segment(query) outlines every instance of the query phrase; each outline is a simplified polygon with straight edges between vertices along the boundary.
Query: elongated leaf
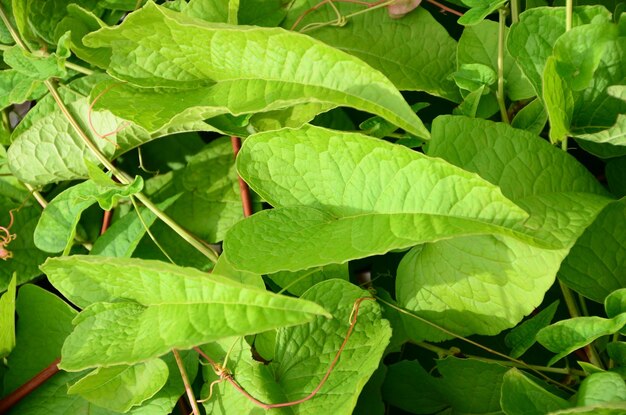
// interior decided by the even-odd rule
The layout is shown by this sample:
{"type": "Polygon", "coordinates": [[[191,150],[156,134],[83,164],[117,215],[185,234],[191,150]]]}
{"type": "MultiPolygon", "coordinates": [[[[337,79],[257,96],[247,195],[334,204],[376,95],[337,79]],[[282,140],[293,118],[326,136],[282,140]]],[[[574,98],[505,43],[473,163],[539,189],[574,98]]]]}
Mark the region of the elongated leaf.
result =
{"type": "Polygon", "coordinates": [[[577,404],[581,406],[604,405],[602,404],[622,402],[626,401],[626,384],[620,375],[616,373],[606,372],[595,373],[589,376],[582,382],[577,398],[577,404]]]}
{"type": "Polygon", "coordinates": [[[62,252],[68,244],[72,242],[76,227],[83,211],[98,201],[104,209],[110,209],[114,201],[123,197],[127,197],[140,191],[143,186],[143,180],[138,176],[133,183],[127,186],[117,185],[112,182],[104,186],[93,181],[89,180],[68,189],[53,199],[44,210],[35,230],[34,237],[35,243],[39,249],[50,252],[62,252]]]}
{"type": "Polygon", "coordinates": [[[240,173],[261,196],[275,206],[287,207],[259,213],[233,226],[225,241],[225,251],[231,263],[241,269],[260,273],[304,269],[366,256],[453,236],[490,233],[504,233],[527,239],[523,235],[507,230],[525,218],[525,212],[501,196],[499,190],[474,176],[436,159],[431,159],[404,147],[382,142],[357,134],[343,133],[312,127],[257,135],[248,139],[238,159],[240,173]]]}
{"type": "MultiPolygon", "coordinates": [[[[65,116],[58,108],[52,97],[48,95],[41,100],[37,104],[18,125],[12,135],[13,142],[8,151],[8,162],[12,173],[21,181],[35,185],[41,185],[53,182],[88,177],[88,172],[84,159],[94,163],[98,162],[82,140],[74,130],[65,116]]],[[[88,95],[91,88],[95,83],[109,78],[101,74],[81,78],[65,86],[59,87],[59,93],[73,115],[85,126],[93,125],[94,131],[86,127],[85,132],[95,145],[108,157],[122,153],[142,143],[152,139],[146,131],[134,125],[127,125],[120,131],[103,139],[97,134],[107,134],[121,127],[124,121],[107,111],[93,111],[90,124],[88,115],[89,109],[88,95]]]]}
{"type": "MultiPolygon", "coordinates": [[[[405,130],[421,137],[428,138],[429,133],[390,81],[358,59],[305,36],[284,30],[209,24],[148,3],[143,9],[128,16],[122,24],[114,28],[104,28],[87,36],[84,41],[89,47],[110,47],[112,55],[107,71],[114,77],[142,87],[168,87],[169,91],[144,90],[144,97],[134,113],[126,104],[123,109],[124,116],[153,131],[170,124],[201,120],[224,113],[239,114],[273,110],[313,101],[337,105],[346,105],[382,116],[405,130]],[[169,98],[169,104],[165,108],[157,98],[169,98]],[[316,72],[299,69],[315,64],[316,72]],[[152,121],[142,120],[142,114],[150,114],[152,121]],[[176,45],[172,48],[161,48],[162,44],[176,45]],[[205,39],[200,45],[195,39],[205,39]]],[[[103,98],[103,106],[117,111],[106,99],[124,89],[119,87],[103,98]]]]}
{"type": "Polygon", "coordinates": [[[549,365],[553,364],[573,351],[589,344],[599,337],[615,333],[622,329],[626,324],[626,313],[622,313],[611,319],[606,319],[599,317],[579,317],[560,321],[539,331],[537,335],[537,341],[552,352],[557,353],[550,361],[549,365]]]}
{"type": "MultiPolygon", "coordinates": [[[[230,355],[229,364],[237,382],[250,394],[263,402],[278,403],[297,400],[305,397],[319,384],[345,337],[355,301],[360,298],[369,296],[366,292],[342,280],[330,280],[318,284],[306,292],[301,298],[317,303],[332,312],[334,318],[330,320],[319,318],[305,325],[280,329],[277,336],[274,360],[267,366],[251,359],[248,345],[239,343],[230,355]]],[[[361,390],[378,365],[391,334],[388,323],[381,319],[379,307],[372,301],[363,301],[359,309],[356,325],[334,369],[315,397],[298,405],[290,407],[289,414],[308,414],[331,413],[339,415],[351,414],[361,390]]],[[[255,406],[227,382],[223,382],[213,390],[220,395],[204,404],[208,412],[216,414],[230,414],[234,411],[244,413],[252,411],[255,406]]],[[[283,413],[282,409],[272,409],[269,414],[283,413]]]]}
{"type": "Polygon", "coordinates": [[[502,387],[502,394],[500,402],[503,410],[506,415],[543,415],[549,411],[553,411],[568,408],[573,405],[569,402],[549,392],[531,380],[516,368],[512,368],[504,375],[502,387]]]}
{"type": "Polygon", "coordinates": [[[610,204],[598,215],[594,222],[588,227],[572,248],[570,253],[562,265],[559,275],[560,280],[581,294],[598,302],[603,302],[606,296],[615,290],[626,286],[626,224],[623,219],[626,212],[626,198],[610,204]]]}
{"type": "MultiPolygon", "coordinates": [[[[340,28],[331,26],[304,32],[309,35],[359,58],[384,74],[401,90],[415,90],[424,91],[456,102],[460,102],[460,95],[454,84],[448,77],[456,68],[456,43],[443,26],[424,8],[418,8],[401,19],[390,19],[386,10],[373,10],[351,18],[348,24],[340,28]]],[[[298,0],[290,7],[288,15],[282,24],[283,28],[290,29],[304,12],[318,3],[314,0],[298,0]]],[[[304,29],[310,23],[336,20],[336,15],[330,7],[323,7],[305,16],[294,30],[304,29]]],[[[345,15],[361,10],[363,6],[346,3],[337,3],[337,8],[345,15]]]]}
{"type": "Polygon", "coordinates": [[[14,275],[10,281],[6,292],[0,296],[0,358],[3,358],[11,352],[15,346],[15,307],[16,285],[16,278],[14,275]]]}
{"type": "Polygon", "coordinates": [[[95,366],[107,366],[139,362],[162,355],[173,348],[183,349],[225,337],[255,333],[282,326],[297,324],[309,321],[317,315],[327,315],[322,308],[309,302],[280,296],[241,285],[219,276],[203,273],[191,268],[183,268],[155,261],[87,256],[74,256],[48,260],[42,268],[56,288],[81,308],[91,304],[75,321],[76,327],[64,344],[61,368],[73,371],[95,366]],[[161,333],[157,338],[155,332],[161,333]]]}
{"type": "Polygon", "coordinates": [[[559,301],[557,300],[528,320],[524,322],[512,330],[505,338],[506,345],[511,348],[510,356],[514,358],[518,358],[526,352],[536,341],[536,334],[543,328],[549,325],[553,318],[559,304],[559,301]]]}
{"type": "Polygon", "coordinates": [[[70,386],[67,392],[69,394],[77,394],[97,405],[118,412],[126,412],[134,406],[139,405],[154,395],[165,385],[169,373],[167,364],[163,360],[156,358],[131,366],[123,365],[96,369],[70,386]]]}
{"type": "Polygon", "coordinates": [[[564,81],[557,71],[557,60],[552,56],[547,59],[543,74],[543,90],[542,94],[550,122],[550,139],[552,143],[559,143],[570,135],[570,130],[574,113],[575,100],[569,85],[564,81]]]}

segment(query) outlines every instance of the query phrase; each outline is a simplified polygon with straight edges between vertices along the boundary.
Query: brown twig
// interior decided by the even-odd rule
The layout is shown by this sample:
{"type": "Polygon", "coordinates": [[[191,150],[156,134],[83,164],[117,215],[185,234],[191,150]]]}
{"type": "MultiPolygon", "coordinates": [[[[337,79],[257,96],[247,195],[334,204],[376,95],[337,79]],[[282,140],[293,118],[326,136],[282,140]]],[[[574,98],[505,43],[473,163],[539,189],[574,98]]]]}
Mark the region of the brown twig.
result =
{"type": "Polygon", "coordinates": [[[184,364],[180,355],[176,349],[173,349],[172,352],[174,356],[180,372],[183,382],[188,399],[190,405],[191,405],[193,415],[200,415],[200,411],[198,407],[197,402],[190,383],[184,364]]]}
{"type": "MultiPolygon", "coordinates": [[[[249,188],[246,182],[238,175],[238,179],[240,191],[240,196],[242,201],[244,217],[248,217],[252,215],[253,211],[249,188]]],[[[236,159],[237,155],[241,148],[241,139],[235,136],[231,136],[231,143],[235,157],[236,159]]]]}
{"type": "Polygon", "coordinates": [[[463,16],[463,13],[448,7],[434,0],[425,0],[428,2],[440,8],[442,12],[447,12],[451,13],[460,17],[463,16]]]}
{"type": "Polygon", "coordinates": [[[1,399],[0,400],[0,414],[6,413],[12,407],[46,381],[59,371],[58,366],[57,366],[61,359],[57,358],[48,366],[24,384],[7,396],[1,399]]]}
{"type": "Polygon", "coordinates": [[[110,225],[112,214],[112,210],[105,210],[104,213],[101,226],[100,235],[104,234],[109,227],[110,225]]]}
{"type": "MultiPolygon", "coordinates": [[[[216,382],[228,381],[233,387],[254,404],[267,410],[270,409],[294,406],[305,402],[313,398],[319,391],[326,382],[336,365],[342,353],[345,348],[350,337],[357,322],[359,309],[362,302],[368,300],[374,300],[374,297],[363,297],[357,299],[354,304],[352,312],[350,316],[350,325],[343,341],[334,358],[328,368],[324,376],[314,390],[310,394],[303,398],[298,400],[288,402],[272,404],[268,404],[261,401],[249,394],[234,378],[232,373],[226,368],[216,362],[212,359],[198,347],[194,348],[199,354],[209,362],[220,379],[216,382]]],[[[212,387],[215,382],[210,385],[212,387]]]]}

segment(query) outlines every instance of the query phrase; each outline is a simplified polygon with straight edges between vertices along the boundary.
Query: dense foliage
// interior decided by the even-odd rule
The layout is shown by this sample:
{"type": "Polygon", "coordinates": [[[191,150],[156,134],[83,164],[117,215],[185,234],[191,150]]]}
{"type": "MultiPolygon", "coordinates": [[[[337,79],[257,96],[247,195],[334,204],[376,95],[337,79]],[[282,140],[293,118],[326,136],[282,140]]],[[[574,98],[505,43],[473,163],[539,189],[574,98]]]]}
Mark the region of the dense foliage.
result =
{"type": "Polygon", "coordinates": [[[626,414],[626,260],[626,2],[615,0],[450,0],[445,2],[400,0],[178,0],[157,2],[137,0],[0,0],[0,109],[0,397],[0,411],[15,414],[279,414],[626,414]]]}

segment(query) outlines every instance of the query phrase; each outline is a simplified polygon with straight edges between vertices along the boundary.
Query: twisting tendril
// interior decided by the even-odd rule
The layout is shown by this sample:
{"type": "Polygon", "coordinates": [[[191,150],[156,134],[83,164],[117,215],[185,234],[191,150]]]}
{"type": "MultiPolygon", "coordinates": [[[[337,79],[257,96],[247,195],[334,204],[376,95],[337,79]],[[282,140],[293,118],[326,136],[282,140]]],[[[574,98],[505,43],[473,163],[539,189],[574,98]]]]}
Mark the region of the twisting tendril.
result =
{"type": "Polygon", "coordinates": [[[11,232],[10,230],[14,222],[14,218],[13,209],[9,211],[10,219],[10,223],[6,226],[0,226],[0,259],[7,261],[13,257],[13,253],[6,248],[11,242],[17,238],[17,235],[11,232]]]}
{"type": "Polygon", "coordinates": [[[360,305],[363,301],[372,300],[376,300],[372,297],[363,297],[357,299],[354,304],[349,319],[349,327],[342,343],[322,379],[312,392],[304,398],[298,400],[287,402],[271,404],[265,403],[254,397],[245,390],[236,380],[233,373],[226,367],[226,359],[224,364],[217,363],[203,351],[198,347],[193,348],[208,362],[219,379],[210,384],[208,397],[198,402],[205,402],[211,399],[214,385],[227,381],[240,393],[255,405],[265,409],[270,409],[294,406],[305,402],[311,399],[316,395],[326,382],[334,369],[352,333],[357,322],[360,305]]]}

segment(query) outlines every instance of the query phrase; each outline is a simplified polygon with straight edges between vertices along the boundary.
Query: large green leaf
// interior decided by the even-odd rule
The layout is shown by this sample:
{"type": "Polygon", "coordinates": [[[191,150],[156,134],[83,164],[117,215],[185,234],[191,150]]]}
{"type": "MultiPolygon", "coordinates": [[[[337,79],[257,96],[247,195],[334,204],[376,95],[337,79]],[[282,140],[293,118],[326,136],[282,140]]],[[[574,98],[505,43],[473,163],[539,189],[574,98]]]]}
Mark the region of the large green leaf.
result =
{"type": "Polygon", "coordinates": [[[205,119],[222,114],[230,113],[235,115],[280,109],[308,102],[326,103],[336,106],[345,105],[380,115],[409,132],[428,139],[429,133],[390,81],[358,59],[306,36],[276,28],[272,29],[207,23],[148,3],[143,9],[128,16],[122,24],[113,28],[104,28],[87,36],[84,41],[89,47],[110,47],[112,54],[108,72],[114,77],[148,89],[132,89],[135,105],[130,108],[124,101],[123,107],[110,105],[123,102],[120,97],[123,91],[131,91],[129,86],[116,87],[103,97],[102,105],[153,131],[171,125],[205,119]],[[308,70],[315,65],[316,71],[308,70]],[[166,99],[167,106],[161,105],[166,99]]]}
{"type": "MultiPolygon", "coordinates": [[[[441,157],[456,165],[477,173],[487,180],[499,186],[505,195],[527,210],[531,215],[526,224],[548,232],[561,241],[565,249],[548,250],[505,235],[481,235],[434,242],[415,248],[404,257],[398,269],[396,289],[398,300],[402,305],[435,322],[461,334],[481,333],[492,334],[513,326],[540,304],[546,291],[553,283],[561,262],[576,239],[608,201],[602,187],[575,159],[536,136],[501,123],[462,117],[442,116],[433,122],[433,138],[428,148],[428,155],[441,157]]],[[[417,333],[424,338],[439,340],[446,338],[442,333],[427,326],[414,323],[420,329],[417,333]]]]}
{"type": "Polygon", "coordinates": [[[310,302],[281,296],[235,283],[228,279],[189,268],[183,268],[156,261],[88,256],[73,256],[48,260],[42,267],[52,284],[75,304],[86,308],[75,320],[76,327],[64,344],[60,368],[73,371],[96,366],[109,366],[119,364],[131,364],[164,354],[173,348],[184,349],[225,337],[255,333],[283,326],[298,324],[309,321],[318,315],[327,315],[322,308],[310,302]],[[155,332],[161,333],[157,338],[155,332]]]}
{"type": "MultiPolygon", "coordinates": [[[[316,285],[305,293],[302,298],[317,303],[333,313],[333,319],[329,320],[319,317],[306,325],[279,329],[276,341],[274,359],[267,365],[252,360],[247,344],[240,342],[230,354],[228,367],[232,372],[236,381],[251,395],[265,403],[281,403],[304,398],[317,386],[327,371],[347,333],[355,301],[359,298],[368,297],[368,293],[347,282],[339,280],[329,280],[316,285]]],[[[284,409],[271,409],[268,414],[313,414],[330,413],[339,415],[352,413],[360,391],[377,367],[391,335],[389,324],[381,318],[379,306],[372,301],[365,301],[361,304],[357,317],[357,322],[336,366],[315,397],[303,403],[284,409]]],[[[255,406],[228,382],[223,382],[213,390],[220,395],[205,403],[208,412],[213,414],[254,413],[255,406]]],[[[215,348],[207,349],[213,358],[220,359],[226,353],[215,348]]],[[[215,380],[214,374],[207,382],[215,380]]]]}
{"type": "Polygon", "coordinates": [[[118,412],[127,412],[134,406],[139,405],[156,394],[166,383],[169,373],[167,364],[161,359],[155,358],[131,366],[123,365],[96,369],[70,386],[67,392],[69,394],[77,394],[97,405],[118,412]]]}
{"type": "MultiPolygon", "coordinates": [[[[448,77],[455,69],[455,61],[456,43],[443,26],[425,9],[418,8],[401,19],[390,19],[385,9],[371,11],[351,18],[348,24],[340,28],[331,26],[305,32],[309,35],[359,58],[384,74],[401,90],[416,90],[423,91],[457,102],[461,99],[458,90],[448,77]]],[[[282,26],[288,29],[292,27],[301,14],[319,2],[315,0],[301,0],[296,2],[289,8],[289,13],[282,26]]],[[[310,23],[337,19],[331,7],[323,7],[308,15],[299,23],[295,30],[301,29],[310,23]]],[[[347,3],[337,3],[337,7],[344,15],[362,9],[363,5],[355,5],[347,3]]]]}
{"type": "Polygon", "coordinates": [[[578,317],[560,321],[545,328],[539,331],[537,335],[537,341],[552,352],[557,353],[549,362],[550,365],[566,356],[573,351],[589,344],[601,336],[613,334],[621,330],[626,324],[626,311],[611,319],[607,319],[595,316],[589,317],[578,317]]]}
{"type": "Polygon", "coordinates": [[[549,392],[523,374],[520,370],[513,368],[504,375],[500,402],[503,410],[506,415],[543,415],[550,411],[568,408],[572,406],[568,401],[549,392]]]}
{"type": "Polygon", "coordinates": [[[20,287],[16,302],[16,310],[18,315],[16,347],[8,358],[8,365],[9,369],[4,378],[4,392],[9,394],[52,363],[60,356],[62,343],[72,330],[71,320],[76,316],[76,311],[57,296],[35,285],[29,284],[20,287]]]}
{"type": "Polygon", "coordinates": [[[562,265],[559,275],[559,279],[569,286],[583,295],[598,302],[603,302],[606,296],[615,290],[626,286],[626,223],[624,219],[626,212],[626,198],[608,205],[585,231],[572,248],[570,253],[562,265]]]}
{"type": "Polygon", "coordinates": [[[580,406],[597,406],[609,403],[626,402],[626,384],[620,375],[616,373],[605,372],[595,373],[586,378],[581,384],[577,398],[577,404],[580,406]]]}
{"type": "Polygon", "coordinates": [[[520,223],[525,219],[526,213],[501,195],[499,189],[473,175],[437,159],[427,157],[412,150],[354,133],[345,133],[313,127],[260,134],[248,138],[238,159],[240,173],[253,189],[270,203],[281,208],[261,212],[235,225],[225,239],[225,253],[236,268],[261,273],[304,269],[372,255],[429,241],[460,235],[499,233],[513,235],[531,241],[533,237],[511,230],[518,224],[520,232],[529,232],[520,223]]]}
{"type": "MultiPolygon", "coordinates": [[[[37,104],[18,125],[12,135],[13,142],[8,151],[8,163],[13,174],[22,181],[36,186],[54,182],[88,177],[88,172],[85,159],[97,164],[97,160],[74,130],[65,116],[49,94],[41,100],[37,104]]],[[[113,157],[152,139],[145,130],[135,125],[127,125],[120,131],[103,139],[97,134],[107,134],[121,127],[124,121],[105,110],[93,111],[89,124],[89,92],[94,84],[109,78],[101,74],[80,78],[66,86],[59,86],[59,93],[70,111],[84,128],[85,132],[95,145],[108,157],[113,157]],[[96,130],[92,132],[90,125],[96,130]]]]}

